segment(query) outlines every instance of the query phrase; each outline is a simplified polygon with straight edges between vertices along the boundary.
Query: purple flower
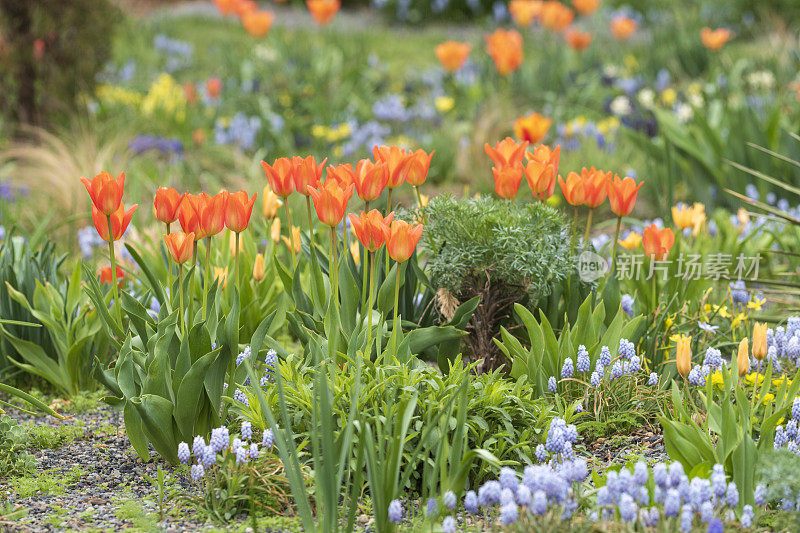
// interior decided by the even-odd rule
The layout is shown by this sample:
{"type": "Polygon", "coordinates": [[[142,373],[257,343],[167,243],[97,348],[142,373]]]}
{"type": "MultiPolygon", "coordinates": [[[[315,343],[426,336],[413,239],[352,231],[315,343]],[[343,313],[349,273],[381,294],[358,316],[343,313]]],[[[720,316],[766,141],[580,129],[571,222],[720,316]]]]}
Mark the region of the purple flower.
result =
{"type": "Polygon", "coordinates": [[[402,505],[399,500],[394,500],[389,503],[388,509],[388,517],[391,522],[396,523],[400,523],[402,519],[403,515],[403,510],[402,505]]]}
{"type": "Polygon", "coordinates": [[[248,421],[243,421],[241,425],[241,429],[240,433],[243,438],[247,439],[251,439],[252,437],[252,427],[250,422],[248,421]]]}
{"type": "Polygon", "coordinates": [[[433,498],[429,498],[427,502],[426,509],[426,514],[429,518],[435,516],[438,512],[438,506],[436,500],[433,498]]]}
{"type": "Polygon", "coordinates": [[[584,345],[579,345],[578,349],[577,362],[577,371],[582,372],[588,372],[590,369],[590,358],[587,350],[584,345]]]}
{"type": "Polygon", "coordinates": [[[502,506],[500,510],[500,519],[503,525],[509,525],[517,521],[518,513],[518,509],[516,504],[512,501],[502,506]]]}
{"type": "Polygon", "coordinates": [[[708,333],[714,334],[718,328],[720,326],[713,326],[707,323],[700,321],[698,324],[699,328],[703,330],[708,333]]]}
{"type": "Polygon", "coordinates": [[[456,496],[453,491],[448,490],[443,497],[443,502],[446,508],[450,510],[455,509],[457,502],[456,496]]]}
{"type": "Polygon", "coordinates": [[[544,515],[547,511],[548,504],[546,494],[540,490],[536,490],[533,495],[531,505],[531,512],[536,515],[544,515]]]}
{"type": "Polygon", "coordinates": [[[478,509],[478,500],[475,492],[471,490],[466,493],[464,500],[464,506],[467,511],[472,514],[476,513],[478,509]]]}
{"type": "Polygon", "coordinates": [[[485,483],[479,488],[478,495],[478,502],[481,506],[486,507],[499,503],[500,499],[500,494],[502,489],[500,483],[496,481],[490,480],[485,483]]]}
{"type": "Polygon", "coordinates": [[[203,477],[205,473],[204,469],[202,464],[196,464],[191,466],[191,478],[195,481],[197,481],[203,477]]]}
{"type": "Polygon", "coordinates": [[[561,370],[561,379],[567,379],[571,378],[574,372],[574,368],[572,359],[568,356],[565,360],[561,370]]]}
{"type": "Polygon", "coordinates": [[[551,392],[556,393],[557,391],[557,382],[555,377],[554,376],[550,376],[548,380],[548,390],[551,392]]]}
{"type": "Polygon", "coordinates": [[[178,446],[177,452],[179,460],[184,464],[188,464],[190,460],[190,452],[188,444],[185,442],[181,442],[178,446]]]}
{"type": "Polygon", "coordinates": [[[648,380],[648,385],[651,386],[656,386],[658,383],[658,376],[656,372],[651,372],[651,373],[648,380]]]}
{"type": "Polygon", "coordinates": [[[443,520],[442,525],[442,533],[456,533],[456,521],[452,516],[448,516],[443,520]]]}

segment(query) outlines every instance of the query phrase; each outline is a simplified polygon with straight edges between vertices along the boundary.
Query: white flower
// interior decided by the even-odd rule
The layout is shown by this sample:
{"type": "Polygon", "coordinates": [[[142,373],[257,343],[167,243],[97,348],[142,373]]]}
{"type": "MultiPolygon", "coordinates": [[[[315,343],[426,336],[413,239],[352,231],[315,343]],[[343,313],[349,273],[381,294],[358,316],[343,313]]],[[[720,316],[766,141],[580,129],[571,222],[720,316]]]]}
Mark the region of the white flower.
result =
{"type": "Polygon", "coordinates": [[[616,115],[624,116],[631,112],[631,107],[630,102],[626,96],[622,95],[618,96],[611,102],[610,107],[611,111],[616,115]]]}
{"type": "Polygon", "coordinates": [[[688,98],[689,102],[693,107],[698,108],[702,107],[704,104],[704,99],[702,95],[698,93],[689,94],[688,98]]]}
{"type": "Polygon", "coordinates": [[[682,123],[685,123],[692,119],[694,111],[690,105],[683,103],[678,103],[674,109],[675,115],[678,121],[682,123]]]}
{"type": "Polygon", "coordinates": [[[649,88],[645,88],[638,92],[638,99],[642,106],[650,110],[653,106],[655,101],[655,94],[653,90],[649,88]]]}

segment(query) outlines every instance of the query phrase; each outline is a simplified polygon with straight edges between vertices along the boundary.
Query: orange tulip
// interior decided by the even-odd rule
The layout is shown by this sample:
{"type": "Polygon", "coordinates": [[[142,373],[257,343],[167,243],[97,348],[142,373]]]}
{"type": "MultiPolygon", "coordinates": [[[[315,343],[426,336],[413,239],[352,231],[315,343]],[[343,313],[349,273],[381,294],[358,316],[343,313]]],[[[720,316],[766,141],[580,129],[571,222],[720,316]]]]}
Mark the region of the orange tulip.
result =
{"type": "Polygon", "coordinates": [[[513,166],[492,167],[493,176],[495,183],[495,192],[501,197],[505,199],[511,199],[515,197],[518,192],[524,172],[524,167],[520,164],[513,166]]]}
{"type": "Polygon", "coordinates": [[[590,46],[592,39],[591,33],[587,32],[583,32],[573,29],[568,29],[565,34],[565,39],[569,47],[577,51],[582,51],[590,46]]]}
{"type": "Polygon", "coordinates": [[[111,237],[115,241],[119,240],[124,234],[132,218],[133,214],[139,206],[135,203],[129,210],[125,211],[124,204],[120,203],[119,208],[110,215],[111,229],[110,236],[109,232],[108,216],[99,211],[93,204],[92,209],[92,220],[99,235],[104,241],[109,242],[111,237]]]}
{"type": "Polygon", "coordinates": [[[210,77],[206,82],[206,90],[210,98],[214,99],[219,97],[221,93],[222,87],[222,82],[219,78],[215,77],[210,77]]]}
{"type": "Polygon", "coordinates": [[[336,166],[329,165],[327,169],[327,180],[334,180],[339,183],[340,187],[344,189],[348,186],[355,183],[354,171],[352,165],[348,163],[349,164],[340,164],[336,166]]]}
{"type": "Polygon", "coordinates": [[[750,367],[749,351],[748,342],[749,342],[747,337],[744,337],[740,342],[738,347],[737,360],[737,367],[740,378],[749,373],[750,367]]]}
{"type": "Polygon", "coordinates": [[[511,0],[508,4],[509,13],[516,24],[523,27],[527,27],[541,14],[543,3],[541,0],[511,0]]]}
{"type": "Polygon", "coordinates": [[[530,143],[527,140],[520,143],[515,142],[512,138],[506,137],[505,139],[496,143],[494,147],[486,143],[484,147],[487,154],[490,157],[497,167],[512,166],[516,166],[520,165],[525,155],[525,151],[530,143]]]}
{"type": "Polygon", "coordinates": [[[721,48],[733,37],[733,33],[728,28],[720,28],[713,30],[705,26],[701,31],[701,40],[704,46],[709,49],[715,51],[721,48]]]}
{"type": "Polygon", "coordinates": [[[552,150],[547,145],[541,145],[536,147],[532,155],[529,152],[529,160],[525,168],[524,173],[534,197],[544,200],[552,196],[555,186],[560,156],[560,145],[552,150]]]}
{"type": "Polygon", "coordinates": [[[571,25],[574,18],[574,11],[560,2],[555,0],[544,2],[541,9],[541,22],[544,27],[556,32],[562,32],[571,25]]]}
{"type": "Polygon", "coordinates": [[[367,202],[375,200],[380,197],[388,182],[389,178],[389,174],[387,166],[383,163],[374,163],[370,160],[366,159],[362,159],[357,163],[354,176],[356,190],[358,195],[363,201],[367,202]]]}
{"type": "Polygon", "coordinates": [[[315,188],[319,185],[324,167],[327,161],[327,157],[318,165],[313,156],[308,156],[304,158],[297,156],[293,156],[292,163],[294,168],[293,172],[294,186],[296,191],[303,195],[308,196],[308,186],[315,188]]]}
{"type": "Polygon", "coordinates": [[[573,0],[572,3],[573,8],[581,15],[589,15],[595,12],[599,6],[601,0],[573,0]]]}
{"type": "Polygon", "coordinates": [[[183,85],[184,92],[184,96],[188,104],[194,104],[197,100],[197,92],[195,84],[191,82],[188,82],[183,85]]]}
{"type": "Polygon", "coordinates": [[[225,223],[227,228],[235,233],[239,233],[247,229],[252,212],[253,207],[257,194],[254,194],[248,201],[248,195],[244,190],[234,193],[226,193],[225,218],[225,223]]]}
{"type": "Polygon", "coordinates": [[[559,176],[558,182],[566,201],[571,205],[576,206],[583,205],[584,201],[584,195],[583,180],[580,175],[574,172],[569,172],[565,182],[561,176],[559,176]]]}
{"type": "Polygon", "coordinates": [[[286,158],[279,158],[274,161],[273,165],[269,165],[265,161],[261,161],[261,165],[264,170],[270,186],[276,195],[283,198],[288,197],[295,190],[294,177],[295,167],[291,159],[286,158]]]}
{"type": "Polygon", "coordinates": [[[679,335],[676,341],[676,363],[677,369],[681,376],[685,378],[689,373],[691,369],[691,337],[687,336],[679,335]]]}
{"type": "Polygon", "coordinates": [[[238,17],[243,18],[248,14],[257,10],[259,5],[253,0],[237,0],[237,1],[234,7],[235,13],[238,17]]]}
{"type": "Polygon", "coordinates": [[[461,69],[469,56],[471,49],[471,44],[453,41],[447,41],[436,46],[435,51],[436,56],[442,65],[444,69],[450,72],[455,72],[461,69]]]}
{"type": "Polygon", "coordinates": [[[610,26],[611,32],[614,37],[619,40],[627,40],[634,34],[637,28],[637,22],[629,17],[623,16],[617,16],[611,21],[610,26]]]}
{"type": "Polygon", "coordinates": [[[206,237],[210,237],[218,234],[225,228],[226,218],[226,214],[227,192],[220,192],[212,197],[204,193],[200,193],[200,200],[197,205],[197,211],[199,218],[199,223],[202,234],[206,237]]]}
{"type": "Polygon", "coordinates": [[[333,227],[337,226],[341,222],[344,217],[348,203],[353,193],[354,184],[350,184],[346,188],[342,188],[336,180],[329,180],[324,181],[317,189],[308,186],[308,191],[314,202],[314,206],[320,221],[324,224],[333,227]]]}
{"type": "Polygon", "coordinates": [[[174,232],[164,236],[164,240],[168,251],[171,257],[177,264],[181,264],[185,263],[191,259],[194,251],[195,241],[195,235],[191,233],[187,234],[182,232],[174,232]]]}
{"type": "Polygon", "coordinates": [[[226,15],[236,13],[237,6],[239,5],[240,0],[213,0],[213,2],[217,8],[221,15],[226,15]]]}
{"type": "Polygon", "coordinates": [[[284,242],[289,249],[295,254],[300,253],[301,249],[301,233],[300,228],[296,226],[292,226],[290,234],[291,234],[291,241],[285,236],[281,237],[284,242]]]}
{"type": "Polygon", "coordinates": [[[515,122],[513,128],[516,137],[522,141],[527,141],[532,144],[540,143],[546,135],[552,123],[552,119],[544,117],[538,113],[533,113],[527,116],[518,118],[515,122]]]}
{"type": "Polygon", "coordinates": [[[201,213],[201,201],[199,196],[185,193],[184,198],[178,211],[178,218],[183,232],[193,234],[197,241],[205,237],[201,227],[200,217],[201,213]]]}
{"type": "Polygon", "coordinates": [[[385,164],[389,175],[389,179],[386,186],[391,189],[399,187],[403,182],[404,176],[401,172],[402,167],[409,155],[404,149],[396,146],[375,146],[373,149],[373,157],[376,162],[381,162],[385,164]]]}
{"type": "Polygon", "coordinates": [[[121,204],[124,190],[125,175],[123,171],[115,180],[107,171],[103,171],[94,177],[91,181],[84,177],[81,180],[87,191],[95,208],[103,215],[109,215],[118,211],[121,204]]]}
{"type": "Polygon", "coordinates": [[[413,253],[423,230],[422,224],[411,224],[407,222],[394,220],[388,228],[384,228],[385,239],[388,252],[391,258],[399,263],[409,259],[413,253]]]}
{"type": "Polygon", "coordinates": [[[493,60],[499,74],[503,75],[507,75],[517,70],[520,66],[524,58],[522,47],[523,43],[521,35],[515,30],[509,30],[497,29],[495,32],[486,36],[487,52],[493,60]]]}
{"type": "Polygon", "coordinates": [[[591,208],[595,208],[602,204],[606,199],[608,192],[608,185],[611,181],[612,177],[612,173],[592,168],[584,174],[585,169],[582,170],[584,196],[584,205],[591,208]]]}
{"type": "Polygon", "coordinates": [[[666,257],[673,246],[675,238],[672,230],[668,228],[660,229],[654,223],[643,230],[643,244],[646,255],[657,260],[662,260],[666,257]]]}
{"type": "MultiPolygon", "coordinates": [[[[110,264],[101,269],[98,274],[100,279],[100,283],[105,284],[112,284],[112,270],[110,264]]],[[[116,269],[116,277],[118,281],[118,286],[121,287],[123,283],[124,273],[123,269],[117,265],[116,269]]]]}
{"type": "Polygon", "coordinates": [[[622,179],[615,175],[613,180],[608,182],[608,198],[612,212],[619,217],[623,217],[629,215],[633,209],[636,201],[638,192],[643,183],[643,181],[637,185],[633,177],[626,177],[622,179]]]}
{"type": "Polygon", "coordinates": [[[407,157],[401,169],[405,181],[414,187],[418,187],[426,181],[427,176],[434,151],[428,154],[423,150],[419,149],[407,157]]]}
{"type": "Polygon", "coordinates": [[[323,26],[329,23],[338,11],[341,5],[340,0],[306,0],[306,4],[313,18],[318,25],[323,26]]]}
{"type": "Polygon", "coordinates": [[[274,13],[270,11],[251,11],[242,16],[242,23],[245,30],[252,36],[258,38],[265,36],[270,30],[274,20],[274,13]]]}
{"type": "Polygon", "coordinates": [[[373,252],[377,251],[385,243],[386,234],[393,219],[395,213],[391,213],[385,218],[379,210],[374,209],[368,212],[362,212],[358,215],[353,213],[349,214],[349,218],[354,235],[368,251],[373,252]]]}
{"type": "Polygon", "coordinates": [[[171,224],[177,220],[179,208],[185,195],[178,193],[174,188],[161,187],[156,190],[153,208],[155,218],[165,224],[171,224]]]}

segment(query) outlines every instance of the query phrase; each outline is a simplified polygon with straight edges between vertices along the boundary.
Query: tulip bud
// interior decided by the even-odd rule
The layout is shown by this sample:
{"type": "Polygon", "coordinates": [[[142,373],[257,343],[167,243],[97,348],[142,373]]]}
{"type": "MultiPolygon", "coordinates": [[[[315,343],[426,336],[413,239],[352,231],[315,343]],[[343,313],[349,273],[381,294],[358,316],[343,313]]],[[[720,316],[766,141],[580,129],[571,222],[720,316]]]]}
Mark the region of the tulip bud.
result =
{"type": "Polygon", "coordinates": [[[351,255],[356,266],[360,266],[360,259],[361,253],[359,243],[357,240],[351,240],[349,247],[351,255]]]}
{"type": "Polygon", "coordinates": [[[260,253],[256,255],[254,264],[253,273],[253,280],[260,281],[264,279],[265,275],[264,256],[260,253]]]}
{"type": "Polygon", "coordinates": [[[228,273],[228,269],[226,266],[224,269],[219,267],[214,267],[214,278],[222,288],[225,289],[227,284],[228,273]]]}
{"type": "Polygon", "coordinates": [[[299,227],[293,226],[291,230],[292,241],[290,242],[286,236],[281,237],[286,245],[291,248],[293,246],[295,253],[300,253],[301,249],[301,235],[299,227]]]}
{"type": "Polygon", "coordinates": [[[753,344],[752,349],[754,358],[759,361],[763,360],[767,353],[767,341],[766,337],[767,333],[767,324],[762,322],[754,324],[752,339],[753,344]]]}
{"type": "Polygon", "coordinates": [[[737,362],[739,375],[742,376],[746,375],[749,371],[750,364],[749,353],[749,348],[748,346],[749,342],[747,336],[741,340],[738,349],[738,353],[737,362]]]}
{"type": "Polygon", "coordinates": [[[277,215],[277,210],[284,204],[269,186],[265,186],[263,192],[263,206],[262,210],[264,215],[267,219],[274,219],[277,215]]]}
{"type": "Polygon", "coordinates": [[[691,360],[692,356],[691,351],[691,337],[687,336],[679,336],[677,341],[676,352],[676,363],[677,369],[681,376],[685,378],[689,374],[691,367],[691,360]]]}
{"type": "Polygon", "coordinates": [[[279,218],[275,218],[272,223],[270,230],[270,234],[272,241],[276,243],[280,242],[281,234],[281,222],[279,218]]]}
{"type": "Polygon", "coordinates": [[[181,264],[185,263],[190,260],[193,254],[194,250],[195,237],[193,233],[175,232],[163,236],[168,251],[171,257],[176,263],[181,264]]]}

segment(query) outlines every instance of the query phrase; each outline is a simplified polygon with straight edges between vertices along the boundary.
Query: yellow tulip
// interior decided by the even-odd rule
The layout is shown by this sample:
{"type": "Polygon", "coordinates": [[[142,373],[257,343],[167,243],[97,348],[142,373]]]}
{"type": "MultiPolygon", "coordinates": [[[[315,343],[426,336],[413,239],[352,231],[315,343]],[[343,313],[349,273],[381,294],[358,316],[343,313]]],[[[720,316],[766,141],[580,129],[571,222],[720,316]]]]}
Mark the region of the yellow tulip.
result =
{"type": "Polygon", "coordinates": [[[228,269],[226,266],[224,269],[219,267],[214,267],[214,275],[215,279],[222,288],[225,289],[227,284],[228,273],[228,269]]]}
{"type": "Polygon", "coordinates": [[[279,218],[275,218],[272,223],[270,230],[270,234],[272,241],[276,243],[280,242],[281,236],[281,222],[279,218]]]}
{"type": "Polygon", "coordinates": [[[618,241],[619,244],[626,249],[631,250],[637,248],[642,242],[642,236],[637,233],[631,231],[628,236],[624,239],[618,241]]]}
{"type": "Polygon", "coordinates": [[[747,336],[741,340],[739,344],[737,362],[739,375],[744,376],[748,373],[750,368],[749,349],[749,342],[747,336]]]}
{"type": "Polygon", "coordinates": [[[671,209],[673,220],[676,227],[680,230],[682,230],[693,226],[692,221],[694,213],[694,209],[686,205],[682,205],[678,206],[673,206],[671,209]]]}
{"type": "Polygon", "coordinates": [[[255,258],[253,272],[253,280],[260,281],[264,279],[265,275],[264,256],[260,253],[258,253],[255,258]]]}
{"type": "Polygon", "coordinates": [[[359,266],[361,253],[360,251],[359,242],[356,240],[352,240],[349,246],[350,252],[356,266],[359,266]]]}
{"type": "Polygon", "coordinates": [[[687,336],[679,336],[676,342],[676,364],[678,371],[684,378],[689,374],[691,367],[691,360],[692,356],[691,349],[691,337],[687,336]]]}
{"type": "Polygon", "coordinates": [[[752,344],[753,357],[760,362],[767,354],[767,324],[762,322],[754,325],[752,338],[753,346],[752,344]]]}
{"type": "Polygon", "coordinates": [[[267,219],[273,219],[276,217],[278,209],[284,204],[280,199],[272,190],[269,185],[264,187],[263,194],[263,201],[262,212],[267,219]]]}
{"type": "Polygon", "coordinates": [[[292,239],[291,243],[285,235],[281,237],[286,245],[291,248],[293,246],[295,253],[300,253],[301,249],[301,232],[299,227],[293,226],[291,232],[292,239]]]}

